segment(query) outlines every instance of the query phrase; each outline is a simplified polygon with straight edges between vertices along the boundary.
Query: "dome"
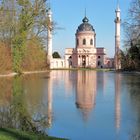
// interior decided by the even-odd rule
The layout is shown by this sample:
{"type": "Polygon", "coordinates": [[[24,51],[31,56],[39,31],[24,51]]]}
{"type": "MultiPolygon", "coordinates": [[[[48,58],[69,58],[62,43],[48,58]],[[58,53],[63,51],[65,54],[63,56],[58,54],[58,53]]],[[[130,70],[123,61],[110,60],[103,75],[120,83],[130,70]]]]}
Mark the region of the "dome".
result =
{"type": "Polygon", "coordinates": [[[89,23],[87,22],[89,21],[87,17],[85,16],[83,20],[82,21],[83,23],[78,26],[77,32],[88,31],[95,31],[92,25],[89,23]]]}

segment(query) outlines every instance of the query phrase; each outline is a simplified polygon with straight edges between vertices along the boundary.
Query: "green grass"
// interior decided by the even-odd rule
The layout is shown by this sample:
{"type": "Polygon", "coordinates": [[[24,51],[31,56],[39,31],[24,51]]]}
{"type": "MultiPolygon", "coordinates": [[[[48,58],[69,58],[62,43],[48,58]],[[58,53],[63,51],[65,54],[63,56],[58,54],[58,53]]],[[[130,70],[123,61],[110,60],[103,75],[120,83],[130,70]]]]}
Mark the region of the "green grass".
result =
{"type": "Polygon", "coordinates": [[[65,139],[52,137],[46,135],[40,134],[31,133],[17,130],[13,129],[5,128],[0,128],[0,140],[63,140],[65,139]]]}

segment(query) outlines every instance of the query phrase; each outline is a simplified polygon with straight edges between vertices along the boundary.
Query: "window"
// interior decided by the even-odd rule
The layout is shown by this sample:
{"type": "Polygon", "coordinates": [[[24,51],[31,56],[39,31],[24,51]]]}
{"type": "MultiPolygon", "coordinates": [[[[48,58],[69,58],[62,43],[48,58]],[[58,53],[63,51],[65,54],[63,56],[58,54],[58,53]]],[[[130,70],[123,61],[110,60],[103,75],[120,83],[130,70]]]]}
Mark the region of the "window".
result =
{"type": "Polygon", "coordinates": [[[61,61],[61,65],[63,68],[63,61],[61,61]]]}
{"type": "Polygon", "coordinates": [[[86,45],[86,39],[83,39],[83,45],[86,45]]]}
{"type": "Polygon", "coordinates": [[[102,65],[101,64],[100,60],[99,62],[98,60],[98,66],[102,65]]]}
{"type": "Polygon", "coordinates": [[[93,39],[90,40],[90,45],[93,45],[93,39]]]}

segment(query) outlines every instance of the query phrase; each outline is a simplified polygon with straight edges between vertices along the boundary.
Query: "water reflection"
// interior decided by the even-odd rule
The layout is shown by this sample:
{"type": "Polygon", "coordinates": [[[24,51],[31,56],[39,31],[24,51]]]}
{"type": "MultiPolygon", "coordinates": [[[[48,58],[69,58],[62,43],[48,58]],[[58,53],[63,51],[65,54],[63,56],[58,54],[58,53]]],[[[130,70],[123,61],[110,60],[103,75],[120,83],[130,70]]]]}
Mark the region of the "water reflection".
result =
{"type": "MultiPolygon", "coordinates": [[[[39,131],[43,131],[45,125],[45,129],[50,123],[50,119],[49,116],[47,119],[47,115],[51,112],[44,113],[46,112],[46,106],[43,106],[41,98],[42,98],[42,91],[43,89],[42,78],[34,75],[35,76],[17,76],[14,78],[10,78],[0,79],[0,90],[1,88],[0,99],[0,127],[13,128],[21,129],[21,130],[38,132],[39,131]],[[35,106],[39,106],[36,109],[35,106]],[[36,82],[36,85],[33,83],[36,82]],[[36,93],[38,94],[33,94],[36,93]],[[37,97],[38,99],[35,98],[37,97]]],[[[48,112],[50,108],[49,100],[48,103],[48,112]]],[[[47,99],[50,100],[50,97],[47,99]]]]}
{"type": "Polygon", "coordinates": [[[115,118],[116,122],[115,120],[116,124],[116,127],[118,131],[120,129],[121,117],[121,100],[120,102],[121,97],[120,99],[121,93],[121,79],[122,81],[121,77],[121,73],[120,75],[119,73],[115,75],[115,118]]]}
{"type": "Polygon", "coordinates": [[[52,96],[52,79],[51,74],[49,80],[48,78],[47,92],[47,121],[48,119],[47,123],[48,121],[48,126],[50,127],[52,123],[52,99],[53,101],[52,96]]]}
{"type": "Polygon", "coordinates": [[[8,82],[9,82],[9,79],[7,79],[2,80],[3,83],[4,81],[4,85],[3,86],[5,87],[3,91],[2,89],[3,94],[5,94],[6,95],[8,91],[8,95],[10,96],[10,100],[6,100],[8,101],[8,105],[5,105],[5,103],[1,106],[0,107],[0,118],[1,120],[0,125],[1,127],[14,128],[18,128],[18,129],[35,131],[36,129],[36,128],[32,122],[31,116],[29,114],[25,106],[25,103],[23,97],[23,89],[21,79],[21,77],[15,77],[14,79],[10,79],[10,83],[7,85],[6,83],[5,85],[5,80],[8,82]],[[9,85],[11,85],[10,87],[11,89],[10,88],[9,90],[9,85]]]}
{"type": "Polygon", "coordinates": [[[10,110],[9,112],[10,108],[9,110],[10,103],[12,99],[12,79],[10,78],[0,78],[0,127],[6,126],[5,125],[5,123],[7,127],[10,119],[11,121],[10,116],[10,110]]]}
{"type": "Polygon", "coordinates": [[[133,74],[126,73],[125,75],[124,73],[123,80],[123,86],[126,90],[127,88],[127,98],[129,98],[129,103],[130,101],[129,105],[130,110],[127,112],[125,113],[127,113],[130,124],[134,127],[133,128],[130,132],[130,139],[133,140],[139,140],[140,138],[140,76],[139,74],[131,73],[133,74]]]}
{"type": "Polygon", "coordinates": [[[94,71],[80,71],[77,73],[76,82],[76,104],[77,108],[80,108],[83,114],[84,120],[87,120],[90,112],[95,105],[96,95],[96,72],[94,71]]]}
{"type": "Polygon", "coordinates": [[[52,132],[51,135],[62,137],[66,137],[74,139],[91,139],[94,137],[98,139],[104,139],[105,136],[108,136],[107,139],[115,139],[116,131],[120,135],[119,139],[129,139],[129,134],[136,135],[140,136],[140,109],[139,111],[140,103],[140,86],[140,76],[134,75],[125,74],[117,73],[89,71],[77,71],[52,71],[49,73],[29,75],[21,76],[13,78],[0,78],[0,127],[12,127],[24,130],[39,131],[46,132],[46,127],[52,132]],[[78,134],[79,130],[83,132],[83,134],[78,134]],[[96,134],[101,134],[98,138],[96,134]],[[88,136],[84,133],[88,132],[88,136]]]}

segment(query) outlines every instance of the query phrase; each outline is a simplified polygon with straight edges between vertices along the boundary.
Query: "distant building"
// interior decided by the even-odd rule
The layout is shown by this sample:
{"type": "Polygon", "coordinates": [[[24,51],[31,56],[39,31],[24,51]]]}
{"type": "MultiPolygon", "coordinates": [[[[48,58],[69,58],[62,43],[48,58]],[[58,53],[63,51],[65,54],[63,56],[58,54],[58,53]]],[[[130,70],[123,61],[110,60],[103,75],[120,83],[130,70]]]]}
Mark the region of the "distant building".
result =
{"type": "MultiPolygon", "coordinates": [[[[96,47],[96,34],[95,30],[91,24],[89,22],[88,18],[85,16],[82,21],[82,22],[78,27],[75,36],[75,48],[66,48],[65,50],[65,54],[64,59],[53,59],[53,57],[50,61],[50,68],[89,68],[114,68],[114,58],[110,58],[106,56],[106,52],[105,48],[101,47],[96,47]]],[[[52,49],[52,45],[47,47],[51,47],[52,49]]],[[[48,42],[53,42],[51,41],[50,41],[48,42]]],[[[49,49],[47,50],[52,50],[50,49],[49,49]]],[[[51,54],[49,53],[48,53],[49,55],[51,54]]],[[[51,33],[50,31],[49,33],[51,33]]]]}

